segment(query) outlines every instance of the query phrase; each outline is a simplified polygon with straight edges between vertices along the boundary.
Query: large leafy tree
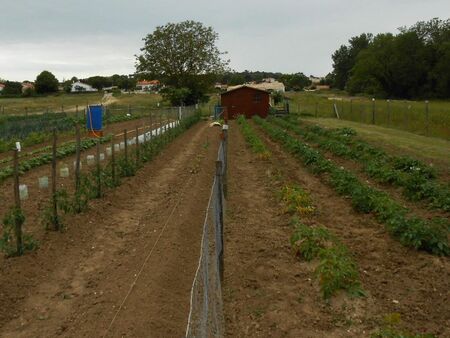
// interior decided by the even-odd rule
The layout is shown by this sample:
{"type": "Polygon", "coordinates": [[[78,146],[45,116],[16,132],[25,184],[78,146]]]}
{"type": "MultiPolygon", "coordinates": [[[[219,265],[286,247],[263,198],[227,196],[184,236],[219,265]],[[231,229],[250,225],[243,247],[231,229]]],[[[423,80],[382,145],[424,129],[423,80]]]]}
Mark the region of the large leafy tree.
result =
{"type": "Polygon", "coordinates": [[[367,48],[372,40],[372,34],[364,33],[358,36],[352,37],[349,41],[349,45],[343,45],[332,55],[333,65],[333,77],[334,81],[333,85],[337,88],[344,89],[350,76],[350,72],[356,62],[357,57],[359,53],[367,48]]]}
{"type": "Polygon", "coordinates": [[[22,94],[22,85],[20,82],[8,81],[4,81],[5,87],[1,93],[2,95],[7,96],[17,96],[22,94]]]}
{"type": "Polygon", "coordinates": [[[214,81],[216,74],[223,72],[229,62],[222,59],[224,53],[220,52],[216,44],[219,35],[210,27],[205,27],[202,23],[193,21],[185,21],[178,23],[169,23],[163,26],[158,26],[153,33],[147,35],[144,39],[144,46],[141,50],[142,54],[137,56],[136,69],[140,77],[144,74],[148,77],[155,77],[168,87],[165,93],[175,93],[176,101],[180,101],[180,94],[184,93],[183,103],[188,104],[195,103],[205,98],[206,92],[214,81]]]}
{"type": "Polygon", "coordinates": [[[50,72],[45,70],[38,75],[35,81],[35,89],[38,94],[44,94],[56,92],[58,91],[58,87],[59,83],[55,76],[50,72]]]}

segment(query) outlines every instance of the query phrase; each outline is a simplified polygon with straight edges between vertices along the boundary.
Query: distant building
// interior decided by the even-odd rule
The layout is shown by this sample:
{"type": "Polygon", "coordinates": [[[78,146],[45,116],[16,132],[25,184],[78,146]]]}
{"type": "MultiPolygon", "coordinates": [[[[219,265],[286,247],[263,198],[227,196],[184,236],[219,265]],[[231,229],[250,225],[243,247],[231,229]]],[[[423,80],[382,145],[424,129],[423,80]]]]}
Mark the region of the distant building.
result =
{"type": "Polygon", "coordinates": [[[111,86],[109,87],[105,87],[104,86],[103,91],[108,92],[112,92],[118,90],[119,90],[118,86],[111,86]]]}
{"type": "Polygon", "coordinates": [[[320,82],[325,78],[321,77],[317,77],[312,75],[309,78],[310,82],[311,80],[312,85],[316,85],[320,84],[320,82]]]}
{"type": "Polygon", "coordinates": [[[35,87],[33,83],[28,81],[24,81],[22,84],[22,93],[23,93],[27,90],[29,89],[34,90],[35,87]]]}
{"type": "Polygon", "coordinates": [[[145,80],[141,81],[138,81],[136,85],[136,90],[142,92],[146,92],[157,91],[160,86],[160,82],[157,80],[152,80],[150,81],[145,80]]]}
{"type": "Polygon", "coordinates": [[[5,84],[0,83],[0,92],[4,90],[5,86],[5,84]]]}
{"type": "Polygon", "coordinates": [[[328,85],[317,85],[315,86],[316,90],[329,90],[330,88],[330,86],[328,85]]]}
{"type": "Polygon", "coordinates": [[[264,118],[268,116],[270,105],[270,92],[247,85],[240,85],[242,86],[237,86],[221,94],[221,105],[227,113],[230,119],[236,118],[239,115],[243,115],[250,119],[254,114],[264,118]]]}
{"type": "Polygon", "coordinates": [[[226,84],[216,83],[214,87],[216,89],[222,90],[226,90],[228,89],[228,85],[226,84]]]}
{"type": "MultiPolygon", "coordinates": [[[[275,81],[277,80],[271,79],[274,81],[270,82],[252,83],[248,83],[244,84],[245,86],[270,92],[277,92],[284,93],[285,91],[285,85],[281,82],[275,81]]],[[[230,86],[228,87],[228,91],[233,90],[242,86],[243,85],[238,85],[236,86],[230,86]]]]}
{"type": "Polygon", "coordinates": [[[99,91],[96,89],[89,85],[78,81],[79,82],[76,82],[72,83],[71,87],[71,91],[72,93],[87,92],[94,92],[99,91]]]}

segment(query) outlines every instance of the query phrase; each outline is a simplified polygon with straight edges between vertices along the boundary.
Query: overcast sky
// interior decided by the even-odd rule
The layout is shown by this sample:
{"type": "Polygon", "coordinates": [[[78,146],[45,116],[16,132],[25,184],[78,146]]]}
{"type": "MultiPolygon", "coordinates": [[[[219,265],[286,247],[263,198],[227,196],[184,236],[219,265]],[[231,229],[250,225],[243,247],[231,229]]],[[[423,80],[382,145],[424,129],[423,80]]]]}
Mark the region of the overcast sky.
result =
{"type": "Polygon", "coordinates": [[[81,78],[95,75],[130,74],[134,72],[134,55],[138,53],[143,44],[142,38],[153,31],[157,25],[186,20],[196,20],[213,27],[219,35],[219,48],[228,53],[232,68],[239,71],[248,70],[258,70],[288,72],[302,72],[319,76],[327,74],[331,69],[331,54],[351,37],[364,32],[396,32],[398,27],[411,25],[420,20],[428,20],[434,17],[445,19],[450,16],[450,0],[243,0],[94,0],[0,0],[0,78],[19,81],[35,79],[37,74],[44,69],[53,72],[59,80],[76,76],[81,78]]]}

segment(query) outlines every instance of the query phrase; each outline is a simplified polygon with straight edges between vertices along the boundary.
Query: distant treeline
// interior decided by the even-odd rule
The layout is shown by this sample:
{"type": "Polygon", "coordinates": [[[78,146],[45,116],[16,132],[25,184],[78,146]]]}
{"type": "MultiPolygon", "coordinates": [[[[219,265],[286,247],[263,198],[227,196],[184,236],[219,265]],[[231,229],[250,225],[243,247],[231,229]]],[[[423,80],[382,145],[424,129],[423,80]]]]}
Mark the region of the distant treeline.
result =
{"type": "Polygon", "coordinates": [[[333,87],[345,90],[352,94],[363,93],[386,98],[450,98],[450,19],[442,20],[436,18],[426,22],[421,21],[409,28],[405,27],[399,28],[399,34],[386,33],[375,35],[365,33],[350,39],[348,45],[343,45],[332,54],[333,64],[333,71],[325,78],[333,87]]]}
{"type": "Polygon", "coordinates": [[[287,90],[301,90],[305,87],[311,85],[311,81],[304,73],[285,74],[277,72],[250,71],[246,70],[242,72],[227,72],[217,77],[217,81],[223,84],[232,85],[236,85],[251,82],[259,82],[267,78],[273,78],[279,81],[283,82],[287,90]]]}

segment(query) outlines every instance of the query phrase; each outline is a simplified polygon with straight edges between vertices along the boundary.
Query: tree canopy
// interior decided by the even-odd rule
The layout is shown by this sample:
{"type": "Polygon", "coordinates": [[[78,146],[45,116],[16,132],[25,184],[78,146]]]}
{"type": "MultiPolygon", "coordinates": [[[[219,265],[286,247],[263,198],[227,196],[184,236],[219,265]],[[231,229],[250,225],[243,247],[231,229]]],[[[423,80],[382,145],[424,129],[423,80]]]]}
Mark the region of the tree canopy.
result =
{"type": "MultiPolygon", "coordinates": [[[[205,27],[202,23],[193,21],[186,21],[178,23],[169,23],[163,26],[158,26],[153,33],[149,34],[143,39],[144,46],[141,50],[142,54],[137,56],[136,69],[141,78],[143,74],[150,78],[156,77],[166,86],[176,89],[185,89],[181,91],[176,91],[176,100],[179,100],[180,93],[185,93],[184,104],[191,104],[204,99],[206,92],[214,81],[216,75],[224,71],[229,63],[221,58],[224,53],[220,52],[216,44],[219,35],[210,27],[205,27]]],[[[165,93],[174,93],[170,88],[165,93]]]]}
{"type": "Polygon", "coordinates": [[[58,90],[59,83],[55,76],[50,72],[45,70],[38,75],[35,82],[35,89],[38,94],[43,94],[57,92],[58,90]]]}
{"type": "Polygon", "coordinates": [[[349,45],[342,45],[333,55],[333,72],[330,76],[334,86],[340,89],[347,89],[351,94],[364,93],[382,97],[403,98],[418,98],[425,97],[450,98],[450,19],[446,20],[433,19],[427,22],[419,22],[409,28],[402,27],[396,35],[389,33],[378,34],[374,37],[370,34],[365,34],[349,39],[349,45]]]}

